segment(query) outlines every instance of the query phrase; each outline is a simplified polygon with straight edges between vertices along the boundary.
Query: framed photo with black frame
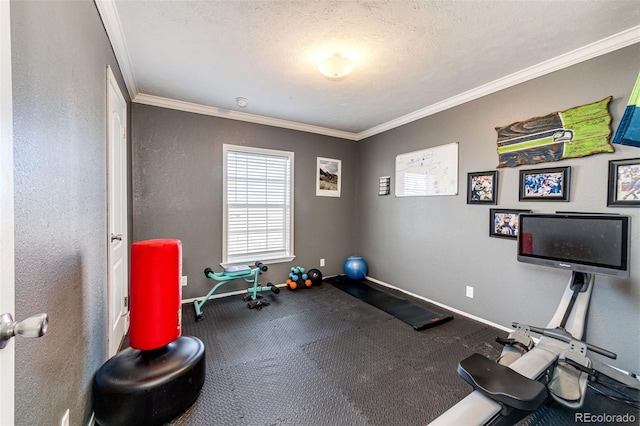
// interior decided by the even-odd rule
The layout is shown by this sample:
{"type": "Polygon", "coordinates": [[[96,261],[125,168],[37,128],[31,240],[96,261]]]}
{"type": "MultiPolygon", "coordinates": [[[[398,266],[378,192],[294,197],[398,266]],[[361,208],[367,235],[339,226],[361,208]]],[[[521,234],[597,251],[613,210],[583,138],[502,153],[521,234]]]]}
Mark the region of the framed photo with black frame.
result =
{"type": "Polygon", "coordinates": [[[488,171],[484,172],[474,172],[468,173],[467,186],[467,204],[480,204],[497,205],[497,199],[498,177],[498,171],[488,171]]]}
{"type": "Polygon", "coordinates": [[[635,207],[640,206],[640,158],[631,158],[633,159],[615,160],[609,160],[608,189],[608,197],[607,206],[624,207],[635,207]]]}
{"type": "Polygon", "coordinates": [[[569,201],[570,187],[570,175],[571,167],[563,167],[540,169],[521,170],[519,178],[519,201],[569,201]]]}
{"type": "Polygon", "coordinates": [[[517,239],[519,227],[519,215],[522,213],[531,213],[531,210],[513,209],[490,209],[489,237],[495,237],[513,239],[517,239]]]}

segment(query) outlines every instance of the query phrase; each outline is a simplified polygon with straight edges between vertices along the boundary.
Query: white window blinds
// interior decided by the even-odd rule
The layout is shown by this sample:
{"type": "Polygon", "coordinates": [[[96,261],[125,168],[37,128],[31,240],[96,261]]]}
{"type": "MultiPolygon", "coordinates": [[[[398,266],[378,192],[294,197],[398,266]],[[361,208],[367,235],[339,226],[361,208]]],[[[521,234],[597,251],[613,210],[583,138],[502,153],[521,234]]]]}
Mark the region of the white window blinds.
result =
{"type": "Polygon", "coordinates": [[[224,168],[225,172],[224,183],[225,187],[224,208],[224,232],[223,263],[251,263],[257,260],[286,261],[293,257],[293,182],[292,175],[294,153],[290,152],[224,145],[224,168]]]}

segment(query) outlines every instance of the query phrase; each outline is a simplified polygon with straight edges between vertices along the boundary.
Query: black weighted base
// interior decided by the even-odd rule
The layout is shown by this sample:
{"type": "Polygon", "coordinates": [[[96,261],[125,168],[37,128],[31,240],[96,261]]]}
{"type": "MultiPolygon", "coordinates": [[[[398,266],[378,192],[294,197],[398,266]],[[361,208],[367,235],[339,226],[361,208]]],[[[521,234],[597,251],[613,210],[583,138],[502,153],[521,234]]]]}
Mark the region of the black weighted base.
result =
{"type": "Polygon", "coordinates": [[[195,402],[204,383],[205,373],[205,347],[201,340],[191,336],[182,336],[162,348],[150,351],[142,351],[131,348],[123,350],[100,367],[93,380],[93,406],[96,422],[101,426],[116,425],[158,425],[168,422],[183,412],[195,402]]]}

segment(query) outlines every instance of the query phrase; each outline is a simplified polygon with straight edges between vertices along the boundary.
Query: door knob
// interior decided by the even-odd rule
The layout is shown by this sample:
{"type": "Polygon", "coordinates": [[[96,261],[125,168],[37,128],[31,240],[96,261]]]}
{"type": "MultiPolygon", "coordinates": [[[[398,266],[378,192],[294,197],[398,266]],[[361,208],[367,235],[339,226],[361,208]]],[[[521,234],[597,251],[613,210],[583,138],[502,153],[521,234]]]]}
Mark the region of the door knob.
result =
{"type": "Polygon", "coordinates": [[[38,314],[16,323],[10,313],[6,313],[1,315],[0,316],[0,349],[3,349],[7,344],[8,340],[17,335],[21,335],[24,337],[40,337],[46,334],[48,323],[48,315],[45,313],[38,314]]]}
{"type": "Polygon", "coordinates": [[[122,234],[118,234],[116,235],[112,233],[111,236],[111,242],[116,241],[114,240],[122,241],[123,236],[122,234]]]}

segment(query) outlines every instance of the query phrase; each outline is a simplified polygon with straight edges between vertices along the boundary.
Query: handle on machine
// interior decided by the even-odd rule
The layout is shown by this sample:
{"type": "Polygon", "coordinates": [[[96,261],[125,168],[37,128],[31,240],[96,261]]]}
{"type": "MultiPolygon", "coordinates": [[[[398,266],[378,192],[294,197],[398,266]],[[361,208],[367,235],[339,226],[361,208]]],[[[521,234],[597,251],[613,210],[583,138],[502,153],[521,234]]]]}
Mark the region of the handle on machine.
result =
{"type": "MultiPolygon", "coordinates": [[[[617,359],[617,354],[605,349],[589,343],[575,339],[565,330],[561,328],[551,329],[547,329],[528,325],[530,331],[548,337],[554,338],[564,342],[569,343],[573,340],[583,342],[589,350],[612,359],[617,359]]],[[[515,328],[521,324],[514,322],[511,326],[515,328]]]]}

